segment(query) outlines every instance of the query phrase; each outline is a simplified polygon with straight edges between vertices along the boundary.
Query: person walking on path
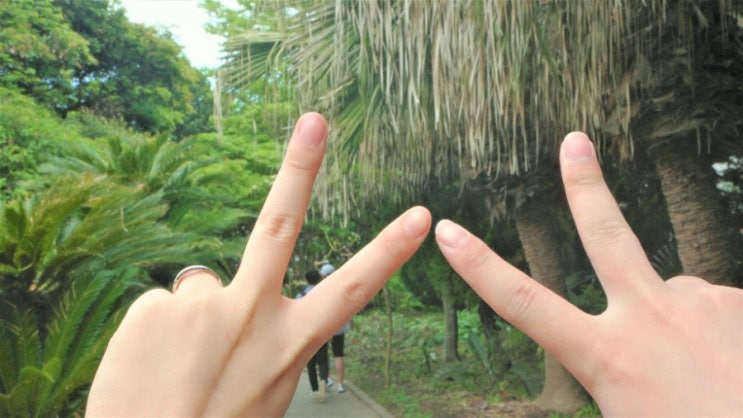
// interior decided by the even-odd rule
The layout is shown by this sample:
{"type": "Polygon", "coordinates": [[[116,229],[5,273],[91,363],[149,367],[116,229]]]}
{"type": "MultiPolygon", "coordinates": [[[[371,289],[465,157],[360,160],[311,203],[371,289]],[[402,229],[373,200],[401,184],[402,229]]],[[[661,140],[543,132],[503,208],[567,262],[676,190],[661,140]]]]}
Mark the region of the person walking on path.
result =
{"type": "MultiPolygon", "coordinates": [[[[307,371],[310,384],[314,399],[320,403],[325,402],[326,392],[326,388],[328,384],[329,367],[328,363],[327,344],[323,344],[312,357],[307,364],[307,371]],[[319,373],[320,382],[318,384],[318,371],[319,373]]],[[[305,278],[308,284],[303,291],[296,295],[297,300],[307,295],[319,282],[323,277],[318,271],[313,269],[305,273],[305,278]]]]}
{"type": "MultiPolygon", "coordinates": [[[[344,386],[344,352],[345,334],[351,327],[351,322],[347,321],[343,326],[332,338],[331,341],[332,351],[334,359],[336,373],[338,381],[337,392],[340,393],[345,393],[346,389],[344,386]]],[[[319,271],[323,279],[333,273],[336,270],[332,264],[324,264],[319,271]]],[[[333,384],[332,380],[328,380],[328,387],[333,384]]]]}

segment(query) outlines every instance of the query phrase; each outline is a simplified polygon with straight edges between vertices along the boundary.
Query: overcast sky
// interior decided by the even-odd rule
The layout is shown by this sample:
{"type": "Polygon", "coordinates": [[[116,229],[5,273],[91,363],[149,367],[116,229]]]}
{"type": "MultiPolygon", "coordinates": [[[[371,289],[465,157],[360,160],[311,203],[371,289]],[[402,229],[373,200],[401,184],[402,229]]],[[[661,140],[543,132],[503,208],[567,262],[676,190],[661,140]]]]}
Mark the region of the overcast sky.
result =
{"type": "MultiPolygon", "coordinates": [[[[176,41],[184,47],[185,54],[195,68],[216,68],[219,64],[220,46],[221,38],[217,36],[206,33],[203,28],[204,24],[209,20],[206,12],[198,7],[198,0],[119,0],[126,11],[130,21],[145,24],[151,26],[159,25],[168,28],[173,34],[176,41]]],[[[223,0],[223,3],[230,5],[234,4],[234,0],[223,0]]]]}

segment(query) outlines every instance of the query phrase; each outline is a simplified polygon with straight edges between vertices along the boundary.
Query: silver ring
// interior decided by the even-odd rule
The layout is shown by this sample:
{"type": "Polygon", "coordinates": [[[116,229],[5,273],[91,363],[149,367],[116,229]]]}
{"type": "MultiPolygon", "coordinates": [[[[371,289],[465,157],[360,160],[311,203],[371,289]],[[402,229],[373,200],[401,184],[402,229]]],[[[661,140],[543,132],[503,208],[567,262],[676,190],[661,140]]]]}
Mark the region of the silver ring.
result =
{"type": "Polygon", "coordinates": [[[221,283],[220,276],[213,270],[208,267],[201,265],[192,265],[185,268],[178,272],[173,281],[172,288],[172,292],[176,291],[177,287],[182,279],[191,274],[198,271],[203,271],[208,273],[211,275],[221,283]]]}

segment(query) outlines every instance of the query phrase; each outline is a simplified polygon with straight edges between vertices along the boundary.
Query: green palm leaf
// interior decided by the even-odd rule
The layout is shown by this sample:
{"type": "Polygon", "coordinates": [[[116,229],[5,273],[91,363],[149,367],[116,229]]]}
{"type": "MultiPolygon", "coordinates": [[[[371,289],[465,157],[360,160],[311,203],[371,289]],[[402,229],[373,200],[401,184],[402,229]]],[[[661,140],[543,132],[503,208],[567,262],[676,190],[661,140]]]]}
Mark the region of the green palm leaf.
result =
{"type": "Polygon", "coordinates": [[[123,271],[100,270],[93,275],[94,268],[83,269],[56,307],[50,324],[43,330],[46,337],[43,343],[39,337],[39,324],[30,310],[19,312],[19,307],[9,306],[7,318],[4,322],[9,332],[4,332],[0,353],[4,365],[0,370],[3,385],[0,397],[0,412],[12,416],[57,416],[77,410],[84,401],[84,390],[92,380],[98,363],[127,303],[131,298],[131,291],[137,287],[141,270],[131,267],[123,271]]]}

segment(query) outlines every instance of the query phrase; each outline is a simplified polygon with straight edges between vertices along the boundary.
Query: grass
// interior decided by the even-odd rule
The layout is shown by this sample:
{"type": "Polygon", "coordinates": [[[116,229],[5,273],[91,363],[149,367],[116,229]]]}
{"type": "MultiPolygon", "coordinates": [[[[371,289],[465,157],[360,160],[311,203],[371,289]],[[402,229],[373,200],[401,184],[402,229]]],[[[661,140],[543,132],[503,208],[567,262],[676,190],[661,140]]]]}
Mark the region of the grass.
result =
{"type": "Polygon", "coordinates": [[[391,370],[389,386],[384,375],[387,317],[378,310],[368,310],[354,318],[354,328],[346,336],[346,376],[396,416],[413,417],[458,417],[471,416],[473,408],[506,400],[526,399],[541,379],[541,353],[537,346],[517,330],[503,323],[499,335],[500,346],[508,349],[508,355],[489,350],[480,330],[476,313],[465,311],[460,313],[459,322],[460,338],[459,347],[460,361],[448,364],[443,362],[444,317],[439,313],[394,314],[391,370]],[[526,368],[519,365],[530,363],[532,367],[526,368]],[[525,374],[524,370],[531,370],[531,374],[525,374]]]}

